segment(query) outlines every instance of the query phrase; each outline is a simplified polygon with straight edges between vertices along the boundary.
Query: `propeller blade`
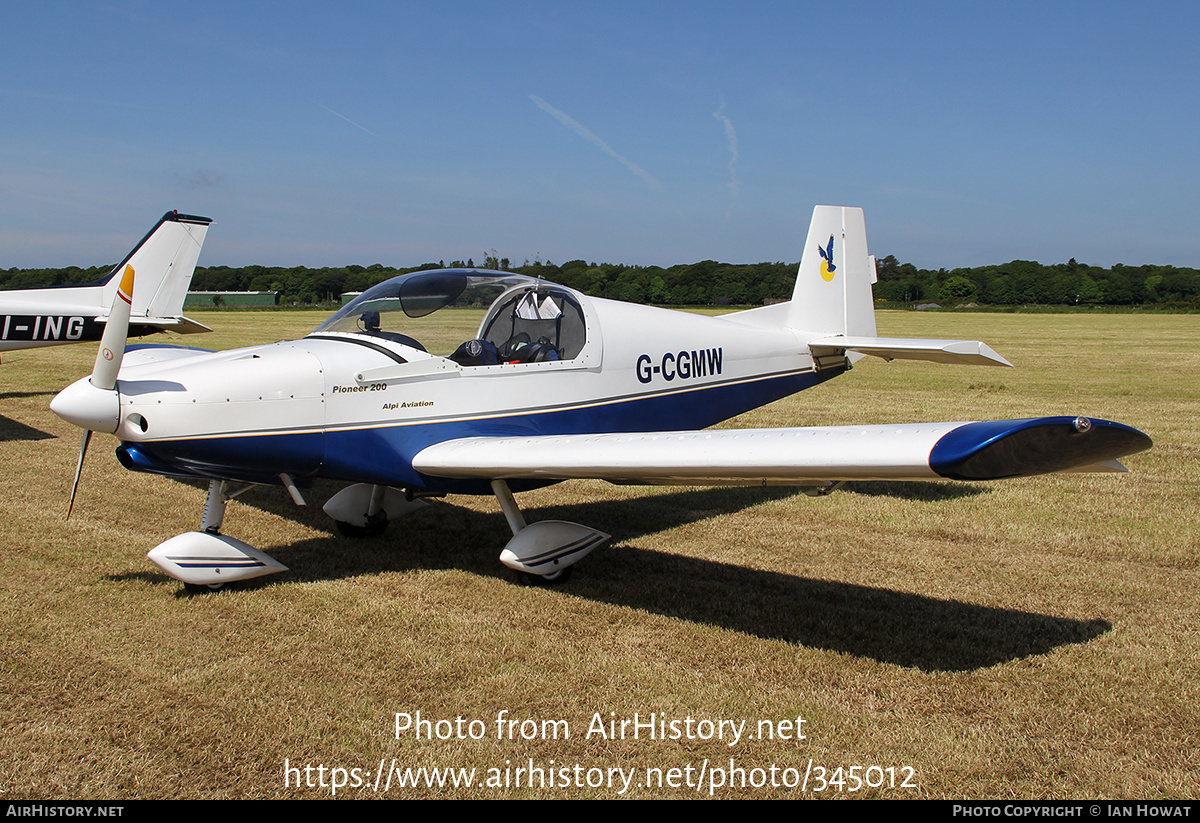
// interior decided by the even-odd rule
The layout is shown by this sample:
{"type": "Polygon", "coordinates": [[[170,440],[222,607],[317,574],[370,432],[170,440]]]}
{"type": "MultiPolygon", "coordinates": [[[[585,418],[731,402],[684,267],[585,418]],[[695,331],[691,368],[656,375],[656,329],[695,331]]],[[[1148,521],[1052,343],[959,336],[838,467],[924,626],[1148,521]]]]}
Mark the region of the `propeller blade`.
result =
{"type": "Polygon", "coordinates": [[[128,332],[134,284],[134,269],[128,264],[123,273],[101,340],[91,379],[92,385],[104,390],[114,389],[122,360],[128,332]]]}
{"type": "Polygon", "coordinates": [[[87,449],[93,432],[89,429],[85,429],[80,449],[77,467],[71,492],[66,518],[69,520],[80,481],[82,469],[87,449]]]}

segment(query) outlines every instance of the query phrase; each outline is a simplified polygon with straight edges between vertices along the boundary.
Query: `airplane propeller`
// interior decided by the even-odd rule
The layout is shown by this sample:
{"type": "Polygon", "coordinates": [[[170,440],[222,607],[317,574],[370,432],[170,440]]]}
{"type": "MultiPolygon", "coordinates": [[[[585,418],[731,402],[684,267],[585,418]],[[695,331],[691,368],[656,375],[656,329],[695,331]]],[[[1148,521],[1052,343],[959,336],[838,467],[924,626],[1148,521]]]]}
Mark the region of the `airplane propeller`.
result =
{"type": "Polygon", "coordinates": [[[85,428],[80,448],[77,466],[72,487],[67,511],[65,519],[69,519],[73,508],[73,504],[79,487],[84,460],[91,437],[93,433],[90,429],[85,428]]]}
{"type": "Polygon", "coordinates": [[[67,387],[51,401],[50,407],[58,416],[84,429],[77,466],[67,512],[69,518],[77,492],[87,449],[94,431],[115,432],[119,423],[119,395],[116,389],[116,380],[120,369],[129,328],[135,273],[132,266],[126,265],[104,330],[91,376],[67,387]]]}

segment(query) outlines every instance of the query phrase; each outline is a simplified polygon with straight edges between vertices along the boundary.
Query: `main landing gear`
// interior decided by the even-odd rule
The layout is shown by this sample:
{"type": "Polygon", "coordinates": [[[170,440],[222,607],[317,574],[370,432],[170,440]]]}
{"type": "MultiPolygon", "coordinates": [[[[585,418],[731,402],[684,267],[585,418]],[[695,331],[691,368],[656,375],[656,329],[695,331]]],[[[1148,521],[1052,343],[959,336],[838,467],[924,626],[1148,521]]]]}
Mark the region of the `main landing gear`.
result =
{"type": "MultiPolygon", "coordinates": [[[[156,546],[147,557],[165,573],[183,582],[189,594],[217,591],[234,582],[285,571],[287,567],[244,542],[220,533],[228,501],[245,491],[249,486],[231,492],[226,481],[212,480],[209,484],[200,530],[178,535],[156,546]]],[[[608,534],[572,522],[552,520],[527,524],[505,480],[490,482],[513,535],[499,556],[502,563],[516,572],[521,582],[530,585],[557,585],[569,580],[572,565],[611,538],[608,534]]],[[[389,522],[427,506],[426,501],[395,488],[369,484],[354,484],[338,492],[323,507],[345,536],[360,537],[382,534],[389,522]]],[[[306,505],[299,491],[288,475],[280,475],[280,480],[298,505],[306,505]]]]}
{"type": "Polygon", "coordinates": [[[492,480],[491,485],[513,535],[500,556],[501,563],[517,572],[521,582],[530,585],[558,585],[566,582],[570,575],[571,566],[609,539],[610,535],[576,523],[554,520],[538,522],[530,525],[526,523],[505,480],[492,480]]]}
{"type": "MultiPolygon", "coordinates": [[[[490,483],[513,534],[500,556],[500,561],[516,572],[520,581],[528,585],[557,585],[569,580],[572,565],[608,539],[609,535],[578,524],[562,521],[543,521],[530,525],[526,523],[505,480],[495,480],[490,483]]],[[[428,505],[421,498],[391,487],[356,484],[343,489],[325,504],[324,511],[335,520],[339,532],[348,537],[363,537],[381,534],[389,522],[428,505]]]]}

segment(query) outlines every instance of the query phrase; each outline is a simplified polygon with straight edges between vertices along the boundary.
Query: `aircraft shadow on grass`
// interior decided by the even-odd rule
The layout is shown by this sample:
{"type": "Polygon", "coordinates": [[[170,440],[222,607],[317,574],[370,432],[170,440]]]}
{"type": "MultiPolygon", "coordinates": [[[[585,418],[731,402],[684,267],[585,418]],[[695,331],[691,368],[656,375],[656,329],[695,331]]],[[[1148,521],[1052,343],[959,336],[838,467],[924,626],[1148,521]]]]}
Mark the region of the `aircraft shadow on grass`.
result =
{"type": "Polygon", "coordinates": [[[52,396],[57,392],[51,391],[8,391],[6,392],[0,392],[0,401],[14,399],[37,397],[48,397],[52,396]]]}
{"type": "Polygon", "coordinates": [[[973,497],[987,493],[987,488],[981,485],[958,482],[883,481],[853,481],[847,483],[842,487],[845,492],[874,497],[889,497],[903,500],[932,502],[973,497]]]}
{"type": "MultiPolygon", "coordinates": [[[[560,593],[699,623],[716,625],[758,637],[858,656],[932,672],[974,670],[1049,652],[1060,646],[1086,642],[1110,630],[1112,624],[1102,620],[1084,621],[984,606],[840,582],[813,579],[637,547],[637,538],[689,523],[722,516],[768,500],[777,500],[797,494],[794,489],[709,488],[621,500],[619,517],[610,501],[530,509],[536,519],[561,518],[617,523],[611,546],[592,555],[576,578],[559,589],[560,593]]],[[[358,540],[318,538],[273,548],[271,552],[291,569],[291,581],[310,581],[395,571],[456,569],[487,577],[508,577],[493,561],[495,548],[504,544],[507,532],[503,514],[479,512],[439,500],[427,509],[398,521],[383,536],[358,540]]],[[[331,532],[332,522],[314,505],[298,510],[275,490],[252,489],[239,502],[331,532]]],[[[878,484],[901,496],[937,500],[946,489],[955,489],[951,496],[985,493],[978,485],[878,484]]],[[[135,573],[126,577],[166,582],[166,575],[135,573]]],[[[271,585],[269,581],[253,580],[237,584],[245,589],[271,585]]],[[[323,483],[311,495],[319,500],[323,483]]]]}
{"type": "Polygon", "coordinates": [[[0,442],[23,441],[34,441],[52,439],[53,435],[0,414],[0,442]]]}

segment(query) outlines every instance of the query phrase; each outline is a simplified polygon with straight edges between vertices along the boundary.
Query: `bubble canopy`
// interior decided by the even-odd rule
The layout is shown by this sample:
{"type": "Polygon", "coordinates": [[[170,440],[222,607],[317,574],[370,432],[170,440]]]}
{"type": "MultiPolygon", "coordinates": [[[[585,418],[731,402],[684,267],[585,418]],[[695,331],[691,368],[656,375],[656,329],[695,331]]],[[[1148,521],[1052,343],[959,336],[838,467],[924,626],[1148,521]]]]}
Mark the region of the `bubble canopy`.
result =
{"type": "Polygon", "coordinates": [[[424,317],[446,307],[488,307],[505,292],[514,287],[524,285],[536,286],[544,281],[518,274],[476,269],[446,269],[411,273],[398,276],[373,286],[344,306],[314,330],[314,334],[330,332],[353,333],[377,333],[382,330],[400,331],[404,325],[404,319],[424,317]]]}

